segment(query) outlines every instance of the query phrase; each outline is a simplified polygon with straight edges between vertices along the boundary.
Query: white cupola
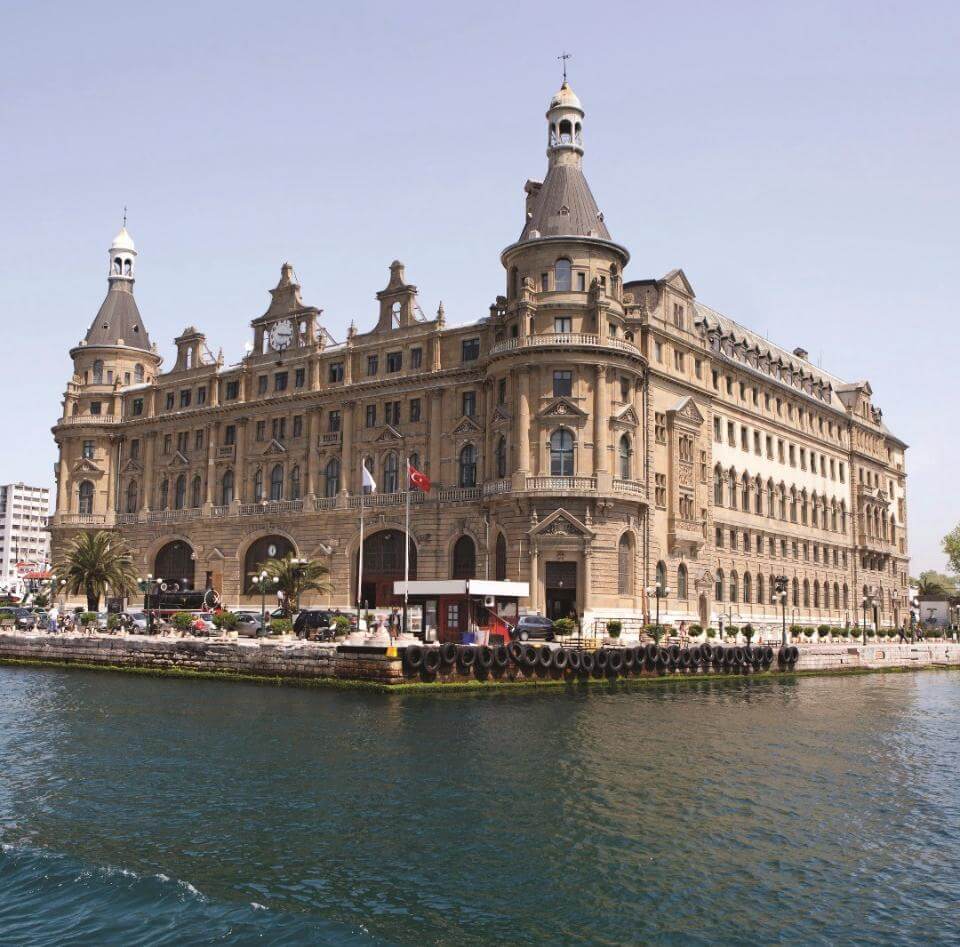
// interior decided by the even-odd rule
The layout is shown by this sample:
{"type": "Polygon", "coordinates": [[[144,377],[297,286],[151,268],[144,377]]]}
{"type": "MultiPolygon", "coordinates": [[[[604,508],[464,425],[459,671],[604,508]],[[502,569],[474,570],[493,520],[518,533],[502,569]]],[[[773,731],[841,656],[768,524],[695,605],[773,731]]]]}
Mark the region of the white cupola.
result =
{"type": "Polygon", "coordinates": [[[109,253],[109,280],[128,280],[132,282],[134,278],[136,251],[134,242],[124,225],[112,241],[109,253]]]}
{"type": "Polygon", "coordinates": [[[584,112],[579,99],[565,79],[560,89],[552,98],[546,115],[548,122],[548,145],[547,154],[551,165],[556,164],[573,164],[579,166],[583,152],[582,131],[584,112]]]}

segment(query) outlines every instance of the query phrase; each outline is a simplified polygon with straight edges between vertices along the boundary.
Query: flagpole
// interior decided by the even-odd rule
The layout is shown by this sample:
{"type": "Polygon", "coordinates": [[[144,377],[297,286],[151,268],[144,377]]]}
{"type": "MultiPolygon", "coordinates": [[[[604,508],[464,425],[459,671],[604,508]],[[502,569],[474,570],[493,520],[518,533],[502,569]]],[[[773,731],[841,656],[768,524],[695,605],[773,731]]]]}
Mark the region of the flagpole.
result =
{"type": "Polygon", "coordinates": [[[358,565],[357,592],[356,606],[357,612],[357,630],[360,631],[360,617],[362,586],[363,562],[364,540],[364,499],[363,488],[361,488],[360,499],[360,539],[358,565]]]}
{"type": "Polygon", "coordinates": [[[410,523],[411,466],[408,455],[406,461],[406,468],[407,476],[405,504],[405,550],[404,575],[403,632],[408,633],[408,601],[409,567],[410,523]]]}

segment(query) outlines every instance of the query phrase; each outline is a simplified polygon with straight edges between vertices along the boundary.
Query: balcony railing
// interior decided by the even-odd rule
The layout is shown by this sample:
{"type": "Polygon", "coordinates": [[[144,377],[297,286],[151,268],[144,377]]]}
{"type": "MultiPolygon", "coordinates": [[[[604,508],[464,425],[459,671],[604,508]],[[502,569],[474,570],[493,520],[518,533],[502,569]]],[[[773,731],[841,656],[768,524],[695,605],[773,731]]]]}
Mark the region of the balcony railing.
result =
{"type": "Polygon", "coordinates": [[[472,501],[480,498],[482,494],[481,487],[458,487],[456,488],[443,488],[438,491],[438,500],[442,503],[454,503],[472,501]]]}
{"type": "Polygon", "coordinates": [[[273,501],[262,501],[240,505],[240,515],[257,515],[296,512],[303,512],[303,500],[275,500],[273,501]]]}
{"type": "Polygon", "coordinates": [[[526,481],[526,490],[536,492],[563,493],[572,492],[595,491],[597,487],[597,479],[590,477],[572,477],[551,476],[547,477],[528,477],[526,481]]]}
{"type": "Polygon", "coordinates": [[[94,514],[64,513],[62,514],[56,514],[57,525],[64,526],[102,526],[107,524],[108,518],[107,514],[94,514]]]}
{"type": "Polygon", "coordinates": [[[484,484],[482,488],[483,496],[491,496],[511,492],[512,488],[512,478],[504,478],[484,484]]]}
{"type": "Polygon", "coordinates": [[[613,488],[615,492],[622,493],[637,494],[635,495],[645,496],[646,492],[644,484],[640,481],[620,479],[613,479],[613,488]]]}
{"type": "Polygon", "coordinates": [[[81,424],[90,425],[106,425],[119,424],[122,419],[120,415],[102,415],[72,415],[61,419],[58,424],[65,425],[77,425],[81,424]]]}
{"type": "Polygon", "coordinates": [[[180,509],[148,511],[146,521],[152,523],[162,523],[177,522],[198,517],[202,512],[201,508],[184,508],[180,509]]]}
{"type": "MultiPolygon", "coordinates": [[[[375,508],[405,505],[407,493],[403,492],[395,493],[374,493],[348,497],[347,507],[351,509],[359,509],[361,505],[365,508],[375,508]]],[[[418,504],[423,502],[425,494],[420,491],[410,491],[410,504],[418,504]]]]}
{"type": "Polygon", "coordinates": [[[637,346],[623,339],[595,334],[577,333],[549,333],[545,334],[517,337],[502,340],[494,345],[490,351],[491,356],[498,355],[521,349],[541,347],[558,347],[612,349],[640,357],[641,353],[637,346]]]}

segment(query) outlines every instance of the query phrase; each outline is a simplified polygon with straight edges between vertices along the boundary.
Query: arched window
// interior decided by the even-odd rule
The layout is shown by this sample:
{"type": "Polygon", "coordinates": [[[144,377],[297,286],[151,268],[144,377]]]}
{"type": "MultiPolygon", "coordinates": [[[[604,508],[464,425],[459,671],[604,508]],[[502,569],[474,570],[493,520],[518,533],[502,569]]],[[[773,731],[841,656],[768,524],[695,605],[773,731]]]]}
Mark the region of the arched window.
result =
{"type": "Polygon", "coordinates": [[[714,504],[717,506],[723,506],[723,474],[719,465],[715,468],[714,475],[714,504]]]}
{"type": "Polygon", "coordinates": [[[160,486],[159,509],[164,510],[168,509],[169,491],[169,483],[167,479],[163,479],[160,486]]]}
{"type": "Polygon", "coordinates": [[[126,513],[137,513],[138,499],[138,485],[136,480],[131,480],[128,485],[126,493],[126,513]]]}
{"type": "Polygon", "coordinates": [[[739,585],[737,571],[732,571],[730,576],[729,585],[729,600],[731,603],[735,603],[739,601],[739,585]]]}
{"type": "Polygon", "coordinates": [[[634,589],[634,566],[635,562],[633,538],[631,533],[625,532],[620,538],[618,546],[618,595],[633,595],[634,589]]]}
{"type": "Polygon", "coordinates": [[[573,437],[570,431],[565,428],[560,428],[551,433],[550,442],[551,476],[565,476],[569,477],[574,475],[574,460],[573,437]]]}
{"type": "Polygon", "coordinates": [[[499,478],[505,478],[507,474],[507,451],[506,438],[502,435],[498,440],[495,452],[496,476],[499,478]]]}
{"type": "Polygon", "coordinates": [[[750,496],[751,482],[748,475],[745,471],[741,478],[741,509],[746,512],[750,512],[750,496]]]}
{"type": "Polygon", "coordinates": [[[182,474],[176,478],[175,485],[174,508],[179,510],[184,508],[186,501],[186,476],[182,474]]]}
{"type": "Polygon", "coordinates": [[[756,600],[757,604],[764,604],[765,598],[765,581],[762,573],[758,573],[757,578],[756,600]]]}
{"type": "Polygon", "coordinates": [[[776,580],[774,575],[769,576],[769,603],[775,606],[779,605],[779,600],[776,585],[776,580]]]}
{"type": "Polygon", "coordinates": [[[198,508],[202,505],[202,481],[200,475],[195,475],[192,481],[191,488],[191,507],[198,508]]]}
{"type": "Polygon", "coordinates": [[[391,494],[398,492],[399,486],[399,464],[397,455],[391,452],[386,455],[383,468],[383,492],[391,494]]]}
{"type": "Polygon", "coordinates": [[[103,382],[103,372],[104,368],[103,361],[98,359],[93,362],[93,383],[100,384],[103,382]]]}
{"type": "Polygon", "coordinates": [[[282,465],[278,464],[273,467],[271,472],[270,483],[270,501],[279,501],[283,499],[284,475],[282,465]]]}
{"type": "Polygon", "coordinates": [[[452,579],[467,579],[474,578],[476,569],[476,557],[475,544],[470,536],[461,536],[456,542],[453,549],[453,558],[452,579]]]}
{"type": "Polygon", "coordinates": [[[631,480],[631,443],[629,435],[623,434],[620,439],[619,444],[619,475],[622,480],[631,480]]]}
{"type": "Polygon", "coordinates": [[[289,498],[292,500],[299,500],[301,497],[301,475],[299,466],[297,465],[292,467],[289,477],[290,482],[289,487],[289,498]]]}
{"type": "Polygon", "coordinates": [[[329,460],[325,467],[325,476],[324,495],[329,498],[337,496],[340,490],[340,462],[338,458],[334,457],[329,460]]]}
{"type": "Polygon", "coordinates": [[[496,541],[495,560],[495,579],[498,581],[505,581],[507,577],[507,543],[504,535],[500,533],[496,541]]]}
{"type": "Polygon", "coordinates": [[[793,578],[791,591],[792,593],[791,600],[793,608],[799,607],[799,582],[797,578],[793,578]]]}
{"type": "Polygon", "coordinates": [[[823,606],[825,610],[829,610],[831,601],[830,589],[830,585],[828,581],[824,581],[823,586],[823,606]]]}
{"type": "Polygon", "coordinates": [[[144,380],[144,367],[141,363],[137,363],[134,368],[134,379],[135,383],[142,383],[144,380]]]}
{"type": "Polygon", "coordinates": [[[658,561],[656,568],[656,584],[661,590],[665,590],[667,586],[666,567],[663,561],[658,561]]]}
{"type": "Polygon", "coordinates": [[[258,502],[263,499],[263,470],[258,468],[255,473],[254,478],[254,501],[258,502]]]}
{"type": "Polygon", "coordinates": [[[746,604],[750,604],[752,600],[752,578],[750,572],[745,572],[743,579],[743,602],[746,604]]]}
{"type": "MultiPolygon", "coordinates": [[[[374,464],[373,456],[367,456],[363,461],[363,465],[373,478],[374,464]]],[[[365,494],[372,492],[370,487],[366,486],[362,486],[362,492],[365,494]]]]}
{"type": "Polygon", "coordinates": [[[717,602],[722,602],[724,598],[724,574],[722,569],[718,569],[715,578],[715,584],[714,597],[717,602]]]}
{"type": "Polygon", "coordinates": [[[571,263],[568,259],[561,258],[556,261],[554,272],[554,287],[556,291],[563,291],[568,292],[571,290],[572,278],[572,268],[571,263]]]}
{"type": "Polygon", "coordinates": [[[767,515],[772,518],[776,515],[775,508],[775,489],[773,481],[769,480],[767,487],[767,515]]]}
{"type": "Polygon", "coordinates": [[[754,503],[755,501],[754,512],[758,515],[763,515],[763,486],[761,478],[758,476],[754,485],[755,491],[754,503]]]}
{"type": "Polygon", "coordinates": [[[834,582],[833,589],[833,607],[838,610],[840,606],[840,590],[838,582],[834,582]]]}
{"type": "Polygon", "coordinates": [[[233,471],[228,469],[223,475],[221,483],[221,504],[225,506],[233,502],[234,496],[234,476],[233,471]]]}
{"type": "Polygon", "coordinates": [[[686,600],[688,596],[688,574],[686,565],[682,563],[678,566],[677,577],[677,598],[681,600],[686,600]]]}
{"type": "Polygon", "coordinates": [[[803,583],[803,608],[810,608],[810,585],[809,580],[805,579],[803,583]]]}
{"type": "Polygon", "coordinates": [[[93,512],[93,507],[94,487],[92,482],[85,480],[80,483],[78,489],[78,512],[83,515],[91,515],[93,512]]]}
{"type": "Polygon", "coordinates": [[[471,488],[476,486],[476,454],[475,447],[471,444],[467,444],[461,449],[459,457],[459,486],[462,488],[471,488]]]}
{"type": "Polygon", "coordinates": [[[737,481],[735,469],[731,468],[728,474],[728,504],[730,508],[734,510],[737,509],[737,481]]]}

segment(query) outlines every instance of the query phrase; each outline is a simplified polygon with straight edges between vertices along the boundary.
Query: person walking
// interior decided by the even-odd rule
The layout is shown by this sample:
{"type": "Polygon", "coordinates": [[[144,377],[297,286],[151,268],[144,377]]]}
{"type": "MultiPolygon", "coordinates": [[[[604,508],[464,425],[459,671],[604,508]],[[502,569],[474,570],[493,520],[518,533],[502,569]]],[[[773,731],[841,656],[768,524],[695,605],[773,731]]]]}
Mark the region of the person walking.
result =
{"type": "Polygon", "coordinates": [[[899,643],[906,643],[906,626],[904,621],[899,628],[899,643]]]}
{"type": "Polygon", "coordinates": [[[48,623],[48,631],[51,633],[57,633],[59,629],[59,611],[55,603],[51,607],[47,615],[48,623]]]}

